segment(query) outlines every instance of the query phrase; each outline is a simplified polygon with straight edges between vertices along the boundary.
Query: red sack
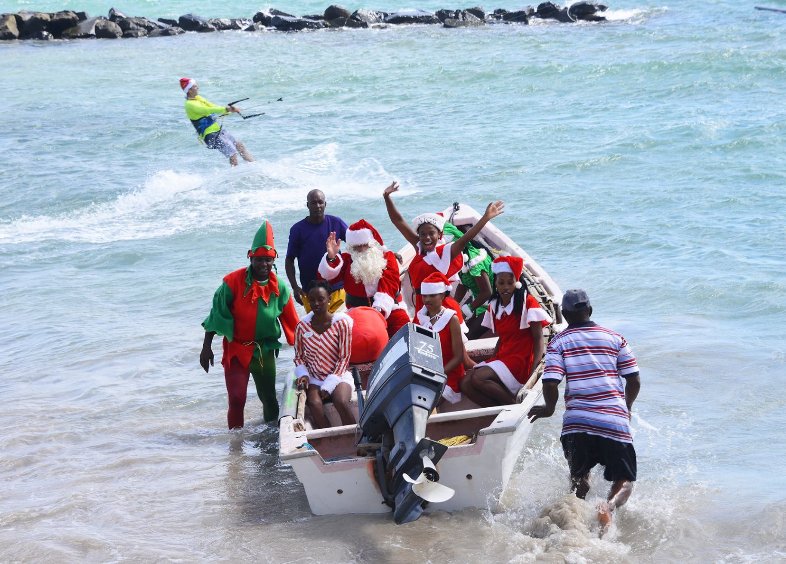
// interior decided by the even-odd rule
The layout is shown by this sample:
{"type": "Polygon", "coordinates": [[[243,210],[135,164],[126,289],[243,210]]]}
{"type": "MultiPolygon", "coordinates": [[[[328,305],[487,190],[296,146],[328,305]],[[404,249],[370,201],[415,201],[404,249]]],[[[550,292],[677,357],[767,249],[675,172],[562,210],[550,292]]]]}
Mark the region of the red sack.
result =
{"type": "Polygon", "coordinates": [[[360,364],[375,361],[379,356],[388,342],[388,338],[386,322],[382,314],[374,308],[361,306],[349,309],[346,313],[353,319],[351,364],[360,364]]]}

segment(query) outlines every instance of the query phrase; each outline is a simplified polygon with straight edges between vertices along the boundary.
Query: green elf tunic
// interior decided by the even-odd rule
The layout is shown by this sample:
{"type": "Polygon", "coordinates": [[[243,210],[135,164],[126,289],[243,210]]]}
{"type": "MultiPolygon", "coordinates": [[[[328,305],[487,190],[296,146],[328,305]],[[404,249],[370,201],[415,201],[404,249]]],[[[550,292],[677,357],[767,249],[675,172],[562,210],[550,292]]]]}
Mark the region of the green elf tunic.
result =
{"type": "MultiPolygon", "coordinates": [[[[491,268],[493,260],[492,256],[487,253],[485,249],[476,247],[470,240],[467,244],[464,250],[464,265],[459,274],[459,278],[461,282],[470,292],[474,299],[480,290],[476,278],[481,276],[482,272],[486,272],[490,284],[493,290],[494,284],[494,275],[491,268]]],[[[457,240],[464,234],[459,229],[449,222],[445,222],[443,233],[446,239],[451,236],[453,240],[457,240]]],[[[476,316],[482,316],[487,311],[487,304],[483,304],[474,311],[476,316]]]]}
{"type": "Polygon", "coordinates": [[[283,328],[286,339],[290,345],[294,345],[294,331],[299,321],[289,287],[270,271],[268,283],[262,284],[253,279],[250,266],[235,271],[224,277],[222,284],[215,293],[210,313],[202,324],[206,332],[211,331],[223,336],[223,350],[222,365],[227,369],[235,357],[243,368],[248,369],[253,376],[259,397],[263,404],[265,420],[272,421],[278,418],[278,403],[275,396],[275,358],[281,346],[279,339],[283,328]]]}

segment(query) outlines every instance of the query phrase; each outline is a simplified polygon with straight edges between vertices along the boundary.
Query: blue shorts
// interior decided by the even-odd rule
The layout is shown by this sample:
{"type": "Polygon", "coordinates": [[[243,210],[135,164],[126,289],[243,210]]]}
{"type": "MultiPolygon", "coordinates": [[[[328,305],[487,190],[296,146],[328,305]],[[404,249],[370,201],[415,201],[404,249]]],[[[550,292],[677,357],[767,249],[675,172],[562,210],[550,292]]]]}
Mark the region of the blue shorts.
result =
{"type": "Polygon", "coordinates": [[[238,150],[236,146],[237,142],[231,134],[222,128],[219,132],[207,135],[204,140],[207,147],[211,149],[218,149],[222,154],[228,158],[230,158],[238,153],[238,150]]]}

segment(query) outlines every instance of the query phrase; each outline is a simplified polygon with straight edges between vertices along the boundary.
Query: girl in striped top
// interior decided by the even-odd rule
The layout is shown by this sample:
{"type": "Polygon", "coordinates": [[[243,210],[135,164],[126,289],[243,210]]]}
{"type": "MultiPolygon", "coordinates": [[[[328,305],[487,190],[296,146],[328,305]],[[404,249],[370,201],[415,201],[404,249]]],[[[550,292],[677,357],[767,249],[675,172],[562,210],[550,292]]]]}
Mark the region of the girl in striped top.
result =
{"type": "Polygon", "coordinates": [[[315,280],[310,286],[307,295],[312,311],[300,321],[295,330],[295,371],[298,387],[307,387],[307,402],[314,425],[318,428],[330,427],[323,408],[323,399],[331,399],[344,425],[356,424],[355,418],[349,405],[352,391],[352,377],[348,370],[351,350],[352,330],[353,319],[342,313],[330,313],[328,308],[330,299],[330,288],[325,280],[315,280]]]}

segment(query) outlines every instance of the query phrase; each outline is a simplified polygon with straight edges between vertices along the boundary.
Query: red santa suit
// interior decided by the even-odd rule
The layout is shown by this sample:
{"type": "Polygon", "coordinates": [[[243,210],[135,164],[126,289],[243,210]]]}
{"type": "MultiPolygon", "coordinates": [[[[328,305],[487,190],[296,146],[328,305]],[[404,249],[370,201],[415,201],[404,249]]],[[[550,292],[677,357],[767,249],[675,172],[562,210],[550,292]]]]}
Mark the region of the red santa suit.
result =
{"type": "MultiPolygon", "coordinates": [[[[377,308],[386,319],[388,336],[392,337],[398,329],[409,323],[410,319],[401,297],[400,273],[397,260],[394,253],[383,249],[385,264],[379,279],[370,284],[365,284],[353,276],[351,271],[352,257],[348,252],[337,254],[334,259],[329,260],[326,252],[318,267],[318,275],[332,284],[342,280],[347,296],[346,303],[348,308],[366,306],[377,308]]],[[[349,227],[346,233],[347,245],[354,246],[377,243],[384,248],[381,236],[369,223],[362,219],[349,227]]]]}

